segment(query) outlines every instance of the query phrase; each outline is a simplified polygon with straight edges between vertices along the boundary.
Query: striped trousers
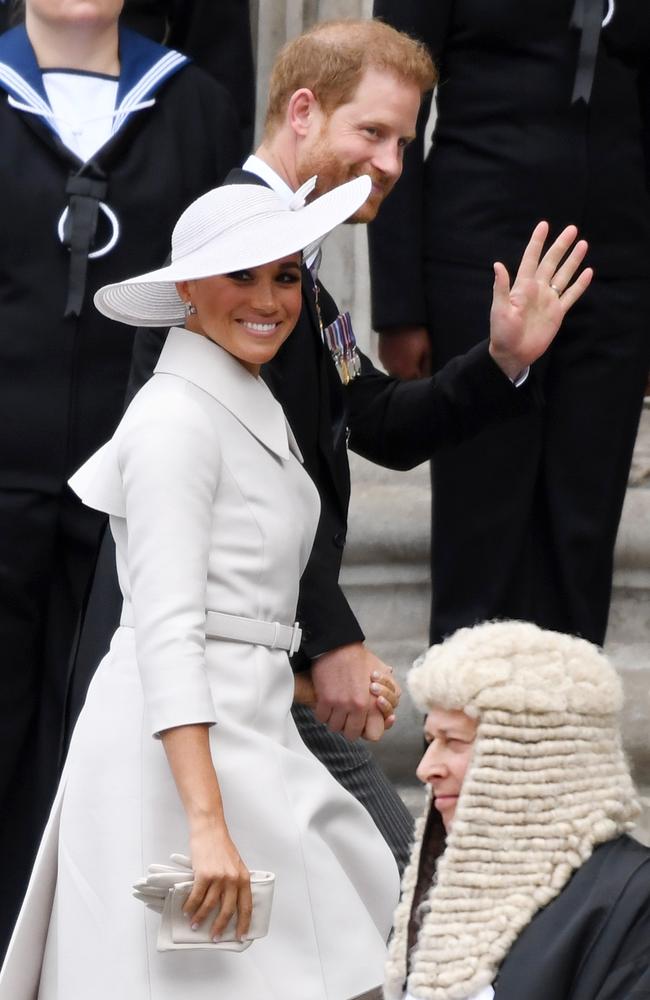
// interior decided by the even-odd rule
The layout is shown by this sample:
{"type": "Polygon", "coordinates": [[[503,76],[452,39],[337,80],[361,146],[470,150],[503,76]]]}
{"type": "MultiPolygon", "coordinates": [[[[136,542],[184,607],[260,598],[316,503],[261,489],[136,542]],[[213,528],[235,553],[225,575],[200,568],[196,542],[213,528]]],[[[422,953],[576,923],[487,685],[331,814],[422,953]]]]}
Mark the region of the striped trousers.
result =
{"type": "Polygon", "coordinates": [[[292,713],[301,736],[307,747],[324,765],[337,781],[366,808],[393,853],[401,874],[408,860],[413,832],[413,819],[391,783],[385,775],[369,751],[360,740],[352,743],[340,734],[331,732],[321,723],[317,721],[310,709],[300,705],[294,705],[292,713]]]}

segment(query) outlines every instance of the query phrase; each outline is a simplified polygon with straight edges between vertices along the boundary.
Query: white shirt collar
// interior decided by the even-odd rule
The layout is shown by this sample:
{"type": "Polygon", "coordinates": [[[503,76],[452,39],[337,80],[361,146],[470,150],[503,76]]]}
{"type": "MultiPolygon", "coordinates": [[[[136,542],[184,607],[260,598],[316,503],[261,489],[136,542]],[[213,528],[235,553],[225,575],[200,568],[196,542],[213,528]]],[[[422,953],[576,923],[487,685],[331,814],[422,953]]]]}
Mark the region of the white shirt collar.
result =
{"type": "MultiPolygon", "coordinates": [[[[258,176],[276,193],[288,203],[293,198],[294,192],[279,174],[263,160],[254,154],[251,154],[244,163],[242,169],[258,176]]],[[[311,250],[305,257],[305,263],[312,273],[315,281],[317,277],[322,241],[317,245],[307,249],[311,250]],[[312,270],[317,260],[316,269],[312,270]]]]}
{"type": "Polygon", "coordinates": [[[276,171],[263,160],[254,154],[251,154],[247,159],[243,165],[244,170],[255,174],[265,181],[271,189],[288,202],[292,199],[294,193],[290,187],[276,171]]]}

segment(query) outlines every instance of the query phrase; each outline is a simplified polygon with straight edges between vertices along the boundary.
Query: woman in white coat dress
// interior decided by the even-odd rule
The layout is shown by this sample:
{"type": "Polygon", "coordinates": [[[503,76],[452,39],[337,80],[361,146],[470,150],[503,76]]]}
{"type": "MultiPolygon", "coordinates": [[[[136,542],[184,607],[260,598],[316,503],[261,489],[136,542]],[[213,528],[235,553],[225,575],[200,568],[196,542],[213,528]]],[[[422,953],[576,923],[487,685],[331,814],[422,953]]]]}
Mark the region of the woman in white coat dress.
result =
{"type": "Polygon", "coordinates": [[[309,554],[318,515],[318,494],[302,467],[291,429],[257,371],[289,335],[300,308],[300,250],[351,215],[369,194],[370,180],[363,176],[304,207],[287,207],[272,191],[260,186],[230,186],[205,194],[182,215],[174,233],[169,267],[101,290],[95,300],[103,313],[136,325],[186,324],[171,331],[152,380],[136,396],[111,440],[84,465],[70,483],[86,504],[109,513],[124,600],[122,621],[90,687],[0,980],[1,1000],[349,1000],[381,983],[386,941],[398,892],[398,872],[389,850],[365,810],[339,786],[302,743],[289,714],[295,688],[288,660],[300,575],[309,554]],[[249,868],[269,870],[277,876],[269,933],[244,951],[155,949],[160,916],[132,898],[130,888],[151,862],[163,862],[180,850],[190,855],[196,878],[186,909],[190,924],[201,924],[220,899],[222,912],[210,932],[217,935],[235,911],[240,935],[247,930],[250,906],[249,868]]]}

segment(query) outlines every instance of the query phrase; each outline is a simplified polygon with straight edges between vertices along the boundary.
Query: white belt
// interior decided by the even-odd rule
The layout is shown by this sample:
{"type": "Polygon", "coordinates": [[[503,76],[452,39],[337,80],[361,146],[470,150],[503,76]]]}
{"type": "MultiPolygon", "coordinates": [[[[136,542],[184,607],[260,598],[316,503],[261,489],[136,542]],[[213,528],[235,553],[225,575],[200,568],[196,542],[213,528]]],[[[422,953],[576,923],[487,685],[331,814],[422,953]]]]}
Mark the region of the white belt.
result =
{"type": "Polygon", "coordinates": [[[290,657],[299,648],[302,636],[302,631],[297,621],[293,626],[284,625],[277,622],[270,622],[242,617],[209,610],[206,613],[206,638],[218,638],[287,650],[290,657]]]}
{"type": "MultiPolygon", "coordinates": [[[[270,648],[287,650],[290,657],[298,650],[302,636],[302,631],[297,621],[293,626],[284,625],[278,622],[269,622],[208,610],[206,614],[206,637],[266,646],[270,648]]],[[[131,614],[123,608],[120,625],[124,627],[133,627],[131,614]]]]}

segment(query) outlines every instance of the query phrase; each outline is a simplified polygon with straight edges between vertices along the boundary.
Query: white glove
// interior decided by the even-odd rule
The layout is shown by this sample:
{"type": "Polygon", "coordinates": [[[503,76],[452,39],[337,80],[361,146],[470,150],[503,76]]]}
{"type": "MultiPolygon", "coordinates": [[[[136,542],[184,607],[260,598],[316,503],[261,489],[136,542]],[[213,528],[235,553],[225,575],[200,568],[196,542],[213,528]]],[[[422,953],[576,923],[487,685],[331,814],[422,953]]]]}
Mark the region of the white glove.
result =
{"type": "Polygon", "coordinates": [[[153,864],[149,866],[147,876],[137,881],[133,886],[133,896],[142,902],[150,909],[161,914],[170,888],[177,884],[193,881],[193,871],[190,858],[180,854],[171,854],[169,865],[153,864]]]}
{"type": "Polygon", "coordinates": [[[147,875],[134,884],[133,896],[161,917],[156,946],[159,951],[200,949],[242,951],[249,947],[255,939],[268,934],[275,878],[271,872],[259,871],[250,871],[253,906],[252,920],[246,940],[240,941],[235,938],[236,915],[224,931],[223,939],[216,943],[209,938],[210,926],[217,913],[217,908],[208,918],[207,926],[188,936],[189,926],[182,912],[182,907],[191,888],[194,876],[190,858],[179,854],[171,854],[169,865],[153,864],[148,867],[147,875]]]}

